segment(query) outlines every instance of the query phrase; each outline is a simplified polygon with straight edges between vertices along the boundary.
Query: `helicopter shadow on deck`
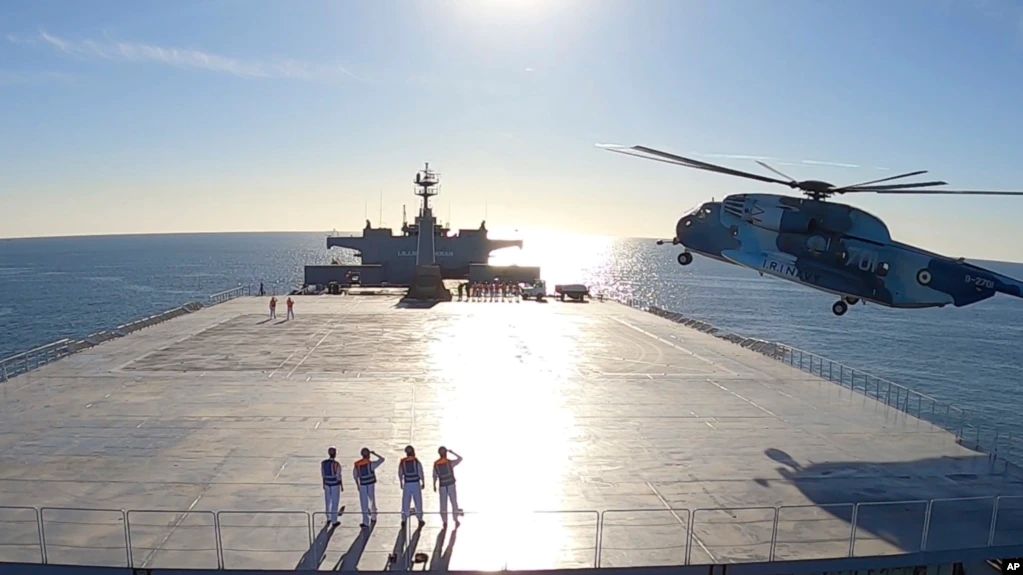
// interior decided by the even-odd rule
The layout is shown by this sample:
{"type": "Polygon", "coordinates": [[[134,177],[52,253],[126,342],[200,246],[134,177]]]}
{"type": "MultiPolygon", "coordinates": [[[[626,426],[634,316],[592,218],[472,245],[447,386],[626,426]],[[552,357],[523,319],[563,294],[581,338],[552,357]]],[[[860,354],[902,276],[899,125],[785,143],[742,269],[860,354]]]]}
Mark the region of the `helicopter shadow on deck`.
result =
{"type": "MultiPolygon", "coordinates": [[[[852,525],[853,503],[861,503],[856,515],[857,556],[867,551],[859,542],[864,539],[876,538],[910,552],[920,551],[928,499],[974,498],[967,501],[937,501],[932,506],[926,549],[934,550],[987,546],[995,496],[1023,496],[1023,473],[1018,467],[982,454],[957,457],[941,457],[892,462],[857,461],[799,464],[781,449],[765,449],[765,455],[782,465],[776,469],[782,481],[794,485],[812,502],[834,517],[852,525]]],[[[1023,539],[1023,499],[1003,499],[999,509],[995,544],[1007,545],[1023,539]]],[[[808,527],[797,539],[806,542],[819,535],[808,527]]],[[[754,481],[764,489],[771,489],[771,483],[780,480],[759,478],[754,481]]],[[[796,520],[796,514],[786,517],[784,508],[779,518],[783,522],[796,520]]]]}

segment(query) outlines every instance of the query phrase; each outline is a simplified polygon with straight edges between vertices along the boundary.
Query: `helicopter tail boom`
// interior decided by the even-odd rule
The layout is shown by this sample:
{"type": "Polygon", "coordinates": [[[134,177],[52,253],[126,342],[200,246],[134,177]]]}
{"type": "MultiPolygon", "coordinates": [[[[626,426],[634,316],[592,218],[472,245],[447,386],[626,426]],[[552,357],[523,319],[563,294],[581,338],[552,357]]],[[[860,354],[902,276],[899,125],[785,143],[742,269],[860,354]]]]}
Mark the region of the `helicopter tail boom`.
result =
{"type": "Polygon", "coordinates": [[[996,292],[1016,297],[1023,298],[1023,282],[1002,274],[971,264],[964,264],[968,269],[978,272],[976,277],[966,276],[971,279],[979,288],[981,284],[991,282],[988,286],[996,292]]]}

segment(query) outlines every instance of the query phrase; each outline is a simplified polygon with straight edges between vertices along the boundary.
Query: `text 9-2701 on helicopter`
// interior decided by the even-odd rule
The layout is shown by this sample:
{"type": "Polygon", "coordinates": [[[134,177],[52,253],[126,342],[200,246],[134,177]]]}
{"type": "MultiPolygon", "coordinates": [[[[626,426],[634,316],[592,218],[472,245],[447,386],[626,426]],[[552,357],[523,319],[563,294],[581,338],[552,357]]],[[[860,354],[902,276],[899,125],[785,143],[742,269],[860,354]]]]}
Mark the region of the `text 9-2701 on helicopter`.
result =
{"type": "Polygon", "coordinates": [[[1023,283],[1005,275],[893,240],[885,223],[875,216],[854,207],[825,200],[835,194],[856,193],[901,194],[955,194],[1023,196],[1023,192],[923,189],[947,184],[941,181],[899,184],[883,184],[890,181],[926,173],[917,171],[839,188],[821,180],[797,181],[758,160],[760,165],[786,180],[769,177],[715,165],[642,146],[597,145],[602,148],[618,153],[786,186],[800,190],[807,198],[761,193],[728,195],[722,202],[708,201],[679,219],[671,244],[686,248],[677,258],[681,266],[690,264],[694,253],[747,268],[839,296],[831,311],[843,316],[851,303],[870,302],[893,308],[920,308],[969,305],[1001,293],[1023,298],[1023,283]]]}

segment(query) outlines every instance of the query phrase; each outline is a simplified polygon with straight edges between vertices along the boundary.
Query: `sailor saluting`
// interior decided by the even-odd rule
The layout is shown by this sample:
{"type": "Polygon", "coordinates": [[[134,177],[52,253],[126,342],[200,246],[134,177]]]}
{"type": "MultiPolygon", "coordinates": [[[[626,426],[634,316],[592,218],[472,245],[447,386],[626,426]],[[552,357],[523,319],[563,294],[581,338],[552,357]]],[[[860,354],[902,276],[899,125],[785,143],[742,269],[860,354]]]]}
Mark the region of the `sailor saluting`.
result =
{"type": "Polygon", "coordinates": [[[439,481],[440,485],[440,513],[444,527],[447,527],[447,504],[450,499],[456,527],[460,525],[459,516],[464,514],[458,506],[454,469],[462,460],[461,456],[441,445],[438,451],[440,458],[435,461],[433,469],[433,488],[436,493],[439,481]],[[448,459],[449,453],[455,459],[448,459]]]}
{"type": "Polygon", "coordinates": [[[326,514],[328,523],[335,527],[339,525],[338,516],[338,509],[340,498],[340,492],[344,490],[341,478],[341,468],[340,464],[336,459],[336,447],[331,445],[328,449],[328,458],[321,461],[321,476],[324,490],[326,514]]]}
{"type": "Polygon", "coordinates": [[[357,485],[362,513],[362,522],[359,527],[365,528],[377,520],[377,510],[375,496],[375,487],[376,479],[375,470],[385,461],[384,457],[365,447],[361,451],[362,459],[355,462],[353,469],[353,477],[357,485]],[[377,456],[375,461],[370,459],[370,455],[377,456]]]}

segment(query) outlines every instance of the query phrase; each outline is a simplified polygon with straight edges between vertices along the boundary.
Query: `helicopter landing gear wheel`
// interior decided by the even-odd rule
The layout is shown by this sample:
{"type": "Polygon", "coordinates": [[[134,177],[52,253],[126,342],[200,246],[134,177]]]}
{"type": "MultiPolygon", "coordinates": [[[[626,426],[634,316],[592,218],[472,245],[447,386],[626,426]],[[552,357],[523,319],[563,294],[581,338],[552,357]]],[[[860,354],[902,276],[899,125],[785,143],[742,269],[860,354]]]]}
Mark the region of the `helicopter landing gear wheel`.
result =
{"type": "Polygon", "coordinates": [[[680,265],[686,266],[692,263],[693,259],[692,254],[686,251],[681,253],[677,256],[677,260],[680,265]]]}
{"type": "Polygon", "coordinates": [[[916,278],[919,284],[927,286],[931,282],[932,278],[930,271],[926,269],[922,269],[917,273],[916,278]]]}
{"type": "Polygon", "coordinates": [[[833,304],[832,309],[833,313],[837,316],[841,316],[846,313],[848,309],[848,305],[845,301],[839,300],[833,304]]]}
{"type": "Polygon", "coordinates": [[[850,296],[846,296],[845,298],[844,296],[844,301],[849,305],[855,305],[859,302],[859,298],[850,296]]]}

